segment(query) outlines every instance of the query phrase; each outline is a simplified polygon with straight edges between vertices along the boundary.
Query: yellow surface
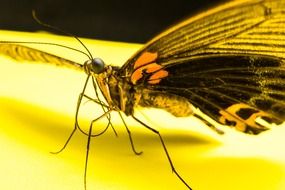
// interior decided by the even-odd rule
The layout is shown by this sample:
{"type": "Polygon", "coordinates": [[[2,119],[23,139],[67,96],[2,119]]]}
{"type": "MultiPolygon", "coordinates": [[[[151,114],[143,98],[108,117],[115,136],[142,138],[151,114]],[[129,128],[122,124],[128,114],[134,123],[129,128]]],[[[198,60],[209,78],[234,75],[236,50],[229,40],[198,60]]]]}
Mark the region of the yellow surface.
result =
{"type": "MultiPolygon", "coordinates": [[[[22,189],[37,190],[54,189],[83,190],[83,177],[87,137],[80,133],[76,133],[67,148],[61,154],[53,155],[48,152],[58,150],[65,142],[73,128],[74,116],[77,98],[82,88],[86,77],[83,73],[53,66],[37,64],[20,64],[8,58],[0,56],[0,63],[0,185],[1,189],[18,190],[22,189]]],[[[277,127],[258,136],[250,136],[225,128],[226,134],[222,136],[216,134],[194,118],[178,119],[163,111],[152,110],[139,110],[136,115],[151,126],[159,130],[162,135],[177,170],[191,186],[195,190],[221,190],[225,189],[238,190],[256,189],[261,190],[285,190],[285,184],[285,127],[277,127]]],[[[119,135],[117,139],[110,128],[104,135],[92,139],[88,169],[87,186],[89,190],[132,189],[187,189],[171,171],[167,160],[157,136],[145,129],[135,122],[128,118],[127,122],[132,133],[136,148],[145,152],[140,156],[136,156],[132,153],[126,132],[116,113],[111,117],[119,135]]],[[[107,64],[122,65],[141,45],[90,40],[83,40],[95,57],[101,57],[107,64]]],[[[24,33],[5,31],[0,31],[1,40],[52,42],[71,46],[78,49],[84,49],[73,38],[37,33],[24,33]]],[[[36,47],[82,63],[86,60],[84,56],[62,48],[39,45],[36,47]]],[[[85,102],[80,117],[84,126],[90,118],[98,117],[101,112],[99,107],[90,102],[85,102]]],[[[96,126],[94,132],[100,132],[104,127],[105,120],[101,120],[96,126]]]]}

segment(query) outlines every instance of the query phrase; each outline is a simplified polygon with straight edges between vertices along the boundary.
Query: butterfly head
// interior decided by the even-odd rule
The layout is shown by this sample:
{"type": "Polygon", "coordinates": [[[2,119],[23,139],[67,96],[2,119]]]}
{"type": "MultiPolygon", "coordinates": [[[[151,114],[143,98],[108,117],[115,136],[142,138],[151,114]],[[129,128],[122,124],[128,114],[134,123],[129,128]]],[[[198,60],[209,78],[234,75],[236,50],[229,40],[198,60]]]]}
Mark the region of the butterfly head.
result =
{"type": "Polygon", "coordinates": [[[99,74],[103,72],[104,72],[105,68],[105,64],[103,60],[99,58],[96,58],[88,60],[84,63],[83,68],[84,66],[84,71],[88,74],[99,74]]]}

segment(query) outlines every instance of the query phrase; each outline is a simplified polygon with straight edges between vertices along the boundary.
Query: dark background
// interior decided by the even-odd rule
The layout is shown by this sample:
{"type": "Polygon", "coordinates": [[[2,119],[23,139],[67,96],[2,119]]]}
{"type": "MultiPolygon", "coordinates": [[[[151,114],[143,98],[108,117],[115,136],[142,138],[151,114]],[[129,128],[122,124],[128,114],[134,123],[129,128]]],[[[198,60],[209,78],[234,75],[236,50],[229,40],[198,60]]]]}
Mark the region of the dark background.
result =
{"type": "Polygon", "coordinates": [[[75,1],[69,0],[1,0],[0,9],[0,29],[16,30],[23,31],[29,31],[46,30],[50,32],[54,31],[41,26],[34,21],[32,17],[32,10],[36,10],[38,16],[42,21],[51,25],[56,26],[77,36],[84,37],[116,41],[135,42],[144,43],[152,37],[173,24],[203,10],[206,10],[211,7],[225,1],[226,0],[135,0],[79,0],[75,1]]]}

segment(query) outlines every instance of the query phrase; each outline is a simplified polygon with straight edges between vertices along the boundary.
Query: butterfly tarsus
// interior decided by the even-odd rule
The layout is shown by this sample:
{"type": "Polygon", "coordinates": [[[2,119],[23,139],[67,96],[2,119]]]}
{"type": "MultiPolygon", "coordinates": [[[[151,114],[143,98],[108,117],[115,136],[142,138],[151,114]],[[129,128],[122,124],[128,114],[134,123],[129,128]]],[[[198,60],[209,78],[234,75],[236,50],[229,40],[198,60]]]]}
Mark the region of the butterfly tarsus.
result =
{"type": "MultiPolygon", "coordinates": [[[[50,153],[54,154],[58,154],[64,150],[67,146],[75,132],[78,127],[80,130],[81,132],[81,130],[78,124],[78,115],[80,104],[82,100],[83,95],[81,94],[83,93],[80,93],[78,98],[77,105],[76,109],[75,118],[74,128],[68,138],[63,146],[59,151],[51,152],[50,153]]],[[[88,135],[87,133],[86,135],[88,135]]]]}
{"type": "Polygon", "coordinates": [[[60,150],[56,151],[52,152],[54,151],[49,152],[52,154],[58,154],[62,152],[66,147],[71,139],[77,128],[75,124],[75,126],[73,130],[66,141],[62,148],[60,150]]]}
{"type": "Polygon", "coordinates": [[[182,181],[184,185],[188,187],[189,190],[193,190],[192,189],[186,182],[179,174],[176,170],[169,154],[165,144],[163,140],[161,134],[160,136],[160,132],[152,128],[146,124],[141,121],[133,115],[132,114],[132,118],[146,128],[150,130],[156,134],[157,134],[163,147],[164,151],[166,155],[170,165],[173,173],[181,180],[179,181],[182,181]]]}
{"type": "Polygon", "coordinates": [[[139,153],[135,148],[132,137],[131,131],[129,130],[127,125],[123,118],[121,113],[119,111],[118,113],[127,131],[129,138],[132,149],[132,151],[133,151],[135,155],[140,155],[144,152],[143,151],[139,151],[139,153]]]}

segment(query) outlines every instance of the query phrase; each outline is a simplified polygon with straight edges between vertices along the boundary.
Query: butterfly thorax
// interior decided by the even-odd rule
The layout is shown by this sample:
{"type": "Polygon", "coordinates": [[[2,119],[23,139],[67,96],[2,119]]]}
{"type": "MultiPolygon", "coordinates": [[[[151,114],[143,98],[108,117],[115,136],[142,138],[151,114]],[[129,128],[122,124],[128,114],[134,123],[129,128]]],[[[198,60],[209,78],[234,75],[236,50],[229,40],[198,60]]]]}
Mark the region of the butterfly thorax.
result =
{"type": "Polygon", "coordinates": [[[119,76],[118,75],[118,67],[110,66],[105,67],[105,71],[99,74],[95,77],[99,87],[102,93],[111,109],[124,112],[127,115],[131,115],[133,112],[134,105],[138,103],[139,97],[136,97],[136,94],[132,84],[130,84],[123,78],[119,76]]]}

